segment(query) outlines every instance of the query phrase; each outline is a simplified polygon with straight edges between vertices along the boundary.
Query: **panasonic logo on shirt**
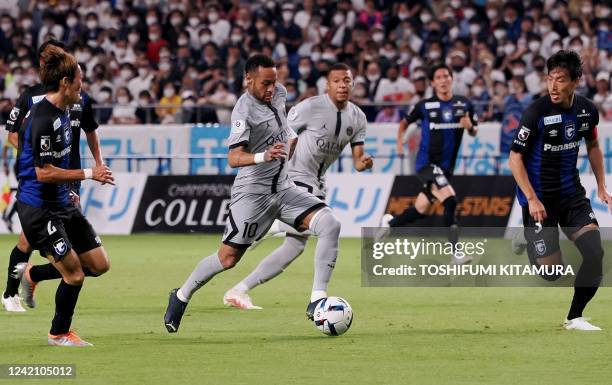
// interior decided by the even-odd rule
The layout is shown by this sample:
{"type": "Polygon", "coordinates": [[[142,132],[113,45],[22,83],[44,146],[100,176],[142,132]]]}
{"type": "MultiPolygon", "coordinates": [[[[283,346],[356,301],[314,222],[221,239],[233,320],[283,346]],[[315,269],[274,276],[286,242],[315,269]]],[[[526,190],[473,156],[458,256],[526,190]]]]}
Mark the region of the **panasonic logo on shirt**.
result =
{"type": "Polygon", "coordinates": [[[430,128],[431,130],[440,129],[457,129],[462,128],[460,124],[458,123],[430,123],[430,128]]]}
{"type": "Polygon", "coordinates": [[[560,123],[562,122],[562,118],[561,115],[553,115],[555,116],[550,116],[544,117],[544,125],[549,125],[553,124],[560,123]]]}
{"type": "Polygon", "coordinates": [[[556,152],[574,149],[579,147],[580,145],[580,141],[573,141],[575,142],[564,143],[566,144],[558,145],[544,144],[544,151],[547,151],[556,152]]]}

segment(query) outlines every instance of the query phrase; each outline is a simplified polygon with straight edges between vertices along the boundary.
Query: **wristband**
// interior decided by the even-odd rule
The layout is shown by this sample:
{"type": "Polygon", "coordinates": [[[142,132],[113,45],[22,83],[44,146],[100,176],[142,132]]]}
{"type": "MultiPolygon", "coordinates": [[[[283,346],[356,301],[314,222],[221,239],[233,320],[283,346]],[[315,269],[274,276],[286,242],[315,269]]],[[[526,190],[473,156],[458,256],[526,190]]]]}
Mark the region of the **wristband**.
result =
{"type": "Polygon", "coordinates": [[[86,168],[88,169],[83,169],[84,173],[85,179],[92,179],[93,175],[93,170],[90,168],[86,168]]]}
{"type": "Polygon", "coordinates": [[[254,163],[257,164],[265,162],[265,152],[259,152],[261,153],[256,153],[254,157],[254,163]]]}

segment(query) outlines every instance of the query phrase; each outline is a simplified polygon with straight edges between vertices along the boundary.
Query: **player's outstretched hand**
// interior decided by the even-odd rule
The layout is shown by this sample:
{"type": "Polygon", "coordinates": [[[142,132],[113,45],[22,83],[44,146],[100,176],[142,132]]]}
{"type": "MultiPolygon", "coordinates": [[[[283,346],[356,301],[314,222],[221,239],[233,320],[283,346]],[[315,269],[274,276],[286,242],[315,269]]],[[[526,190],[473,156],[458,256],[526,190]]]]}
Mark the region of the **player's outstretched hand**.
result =
{"type": "Polygon", "coordinates": [[[92,178],[93,179],[103,184],[107,183],[113,185],[115,185],[114,178],[111,170],[105,165],[99,165],[101,166],[96,166],[92,169],[93,173],[92,178]]]}
{"type": "Polygon", "coordinates": [[[609,209],[609,213],[611,213],[612,215],[612,193],[611,195],[609,191],[608,192],[605,186],[603,187],[598,188],[598,196],[599,198],[602,202],[607,204],[609,209]]]}
{"type": "Polygon", "coordinates": [[[369,154],[363,154],[360,158],[359,160],[361,164],[362,165],[361,170],[365,170],[370,169],[373,167],[373,157],[369,154]]]}
{"type": "Polygon", "coordinates": [[[544,206],[540,200],[536,197],[528,201],[529,209],[530,214],[534,219],[537,222],[543,223],[547,216],[547,214],[544,206]]]}
{"type": "Polygon", "coordinates": [[[265,158],[264,158],[266,162],[272,161],[278,159],[285,159],[288,155],[285,149],[285,144],[283,143],[275,143],[273,146],[268,149],[265,153],[265,158]]]}

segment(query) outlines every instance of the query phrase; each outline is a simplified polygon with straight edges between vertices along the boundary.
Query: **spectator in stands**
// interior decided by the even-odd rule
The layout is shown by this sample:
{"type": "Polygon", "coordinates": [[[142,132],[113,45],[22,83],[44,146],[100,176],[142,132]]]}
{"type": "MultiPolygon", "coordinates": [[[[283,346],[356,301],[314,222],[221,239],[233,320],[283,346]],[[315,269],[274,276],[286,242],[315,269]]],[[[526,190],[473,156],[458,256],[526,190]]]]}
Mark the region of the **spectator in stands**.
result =
{"type": "Polygon", "coordinates": [[[163,97],[160,99],[159,106],[156,110],[156,112],[160,119],[160,123],[164,124],[169,123],[175,123],[175,115],[180,109],[182,102],[181,96],[177,94],[177,87],[172,83],[166,83],[163,88],[163,97]]]}
{"type": "Polygon", "coordinates": [[[213,4],[207,7],[207,18],[209,23],[208,26],[211,32],[211,41],[218,46],[225,44],[228,39],[231,28],[229,21],[221,17],[219,5],[213,4]]]}
{"type": "Polygon", "coordinates": [[[111,88],[107,86],[103,86],[95,96],[96,104],[100,105],[96,112],[96,120],[101,124],[107,124],[109,121],[113,111],[113,109],[111,105],[113,92],[111,88]]]}
{"type": "Polygon", "coordinates": [[[387,106],[382,108],[378,113],[375,119],[375,123],[399,123],[401,116],[400,118],[399,108],[391,106],[387,106]]]}
{"type": "Polygon", "coordinates": [[[371,61],[367,66],[366,74],[367,84],[367,92],[368,90],[367,96],[370,101],[374,100],[374,98],[377,92],[381,79],[380,67],[377,61],[371,61]]]}
{"type": "Polygon", "coordinates": [[[459,50],[455,50],[449,55],[451,60],[451,67],[453,71],[453,93],[459,95],[467,95],[469,86],[471,85],[476,77],[476,72],[472,68],[467,66],[467,57],[465,53],[459,50]]]}
{"type": "Polygon", "coordinates": [[[469,97],[474,105],[475,112],[478,117],[479,122],[489,120],[492,114],[491,109],[491,98],[489,90],[485,80],[483,76],[478,76],[474,81],[470,89],[469,97]]]}
{"type": "Polygon", "coordinates": [[[144,124],[155,124],[159,123],[159,119],[156,112],[154,108],[152,108],[154,103],[151,95],[148,90],[143,90],[139,93],[139,97],[135,114],[137,118],[139,123],[144,124]]]}
{"type": "Polygon", "coordinates": [[[137,60],[136,63],[137,71],[137,75],[129,81],[127,86],[129,90],[132,95],[140,95],[141,91],[146,90],[150,90],[152,87],[152,83],[155,76],[148,63],[146,60],[137,60]]]}
{"type": "Polygon", "coordinates": [[[533,70],[525,77],[525,81],[527,88],[528,92],[533,95],[541,95],[547,93],[546,84],[546,75],[545,70],[546,62],[544,57],[538,55],[533,58],[532,63],[533,70]]]}
{"type": "Polygon", "coordinates": [[[117,91],[115,100],[116,104],[113,109],[110,119],[110,124],[135,124],[138,122],[138,118],[136,116],[136,108],[133,102],[131,94],[127,87],[120,87],[117,91]]]}
{"type": "MultiPolygon", "coordinates": [[[[387,70],[385,78],[381,79],[374,97],[374,101],[378,103],[383,102],[401,102],[409,100],[414,93],[414,85],[406,78],[400,75],[399,70],[399,66],[395,65],[391,65],[387,70]]],[[[392,116],[391,112],[387,111],[386,116],[392,116]]]]}
{"type": "Polygon", "coordinates": [[[610,72],[603,72],[598,73],[596,77],[596,93],[594,94],[592,99],[599,111],[601,116],[608,120],[612,120],[612,94],[610,91],[610,72]]]}
{"type": "Polygon", "coordinates": [[[162,38],[161,30],[158,24],[153,24],[148,26],[148,37],[149,41],[147,45],[147,56],[150,62],[157,64],[160,60],[160,55],[159,55],[161,48],[167,46],[168,42],[162,38]]]}
{"type": "Polygon", "coordinates": [[[229,91],[227,84],[223,81],[218,81],[215,86],[211,95],[207,97],[203,98],[204,103],[209,104],[216,107],[216,113],[219,124],[230,124],[231,109],[235,104],[237,100],[236,96],[229,91]]]}
{"type": "Polygon", "coordinates": [[[532,95],[526,93],[526,86],[523,77],[516,75],[511,79],[510,86],[510,92],[504,99],[502,126],[502,132],[500,140],[500,154],[508,154],[510,150],[516,130],[518,129],[522,114],[527,107],[531,103],[533,99],[532,95]]]}

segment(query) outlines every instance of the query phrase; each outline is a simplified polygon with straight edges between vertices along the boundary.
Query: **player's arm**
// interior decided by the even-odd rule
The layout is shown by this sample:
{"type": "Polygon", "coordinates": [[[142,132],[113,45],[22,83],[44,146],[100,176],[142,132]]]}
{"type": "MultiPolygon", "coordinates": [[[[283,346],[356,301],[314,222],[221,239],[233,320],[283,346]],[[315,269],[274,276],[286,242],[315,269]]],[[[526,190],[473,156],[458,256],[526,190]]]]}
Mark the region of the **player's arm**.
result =
{"type": "Polygon", "coordinates": [[[404,139],[409,126],[413,123],[418,121],[422,119],[421,108],[421,104],[419,101],[409,112],[409,113],[404,115],[400,121],[400,124],[398,130],[396,146],[396,150],[400,156],[404,155],[404,139]]]}
{"type": "Polygon", "coordinates": [[[602,202],[607,203],[609,207],[610,213],[612,213],[612,195],[608,192],[605,181],[605,171],[603,157],[603,153],[599,144],[597,124],[598,124],[598,114],[596,109],[593,109],[591,113],[594,117],[594,121],[592,123],[592,127],[585,139],[587,148],[587,152],[590,164],[597,182],[598,190],[598,196],[602,202]]]}
{"type": "Polygon", "coordinates": [[[27,97],[28,99],[27,93],[23,92],[20,96],[17,101],[15,107],[12,109],[6,122],[6,130],[9,131],[7,140],[14,148],[18,148],[18,133],[24,118],[27,113],[28,108],[27,97]]]}
{"type": "MultiPolygon", "coordinates": [[[[101,148],[98,135],[96,130],[94,130],[89,132],[85,131],[88,146],[94,158],[96,166],[99,166],[105,164],[102,155],[101,148]]],[[[76,137],[75,140],[79,140],[76,137]]]]}
{"type": "Polygon", "coordinates": [[[538,197],[529,179],[527,171],[524,162],[524,155],[530,151],[534,143],[534,139],[537,135],[537,119],[534,123],[534,116],[535,112],[530,109],[523,114],[520,124],[520,128],[515,134],[509,157],[509,165],[516,183],[523,193],[528,201],[530,215],[538,222],[543,222],[547,215],[544,206],[538,197]]]}
{"type": "Polygon", "coordinates": [[[468,102],[468,110],[465,114],[460,120],[460,124],[463,128],[467,130],[470,136],[476,136],[478,130],[477,125],[478,119],[474,111],[474,107],[472,103],[468,102]]]}
{"type": "Polygon", "coordinates": [[[352,152],[353,164],[356,170],[360,172],[373,168],[373,159],[371,155],[364,153],[364,145],[357,145],[351,147],[352,152]]]}
{"type": "Polygon", "coordinates": [[[230,148],[228,155],[228,164],[233,168],[249,166],[257,164],[287,157],[287,153],[285,149],[285,144],[281,143],[276,143],[265,151],[258,153],[251,153],[246,151],[243,145],[232,148],[230,148]]]}
{"type": "Polygon", "coordinates": [[[297,144],[298,138],[296,135],[296,137],[289,140],[289,154],[288,159],[290,159],[293,157],[297,144]]]}
{"type": "Polygon", "coordinates": [[[82,104],[83,108],[81,125],[86,134],[86,138],[88,143],[88,146],[94,158],[96,166],[104,164],[104,161],[102,155],[99,137],[96,130],[99,126],[95,119],[90,96],[86,93],[82,92],[82,104]]]}
{"type": "Polygon", "coordinates": [[[33,117],[31,132],[31,143],[37,180],[42,183],[46,183],[63,184],[88,179],[92,179],[104,183],[114,184],[114,180],[111,170],[104,165],[95,167],[92,169],[83,169],[69,170],[60,168],[53,165],[54,154],[51,139],[54,135],[53,124],[49,118],[43,116],[39,117],[33,117]]]}

